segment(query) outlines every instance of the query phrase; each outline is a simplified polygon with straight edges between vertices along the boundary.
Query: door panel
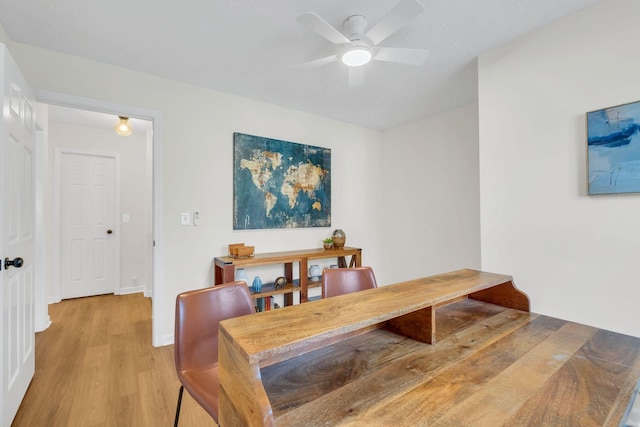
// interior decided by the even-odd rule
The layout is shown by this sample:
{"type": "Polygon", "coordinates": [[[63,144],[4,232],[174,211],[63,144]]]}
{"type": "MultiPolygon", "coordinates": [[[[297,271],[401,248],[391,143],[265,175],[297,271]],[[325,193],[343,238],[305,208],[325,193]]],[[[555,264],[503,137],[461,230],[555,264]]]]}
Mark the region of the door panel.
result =
{"type": "Polygon", "coordinates": [[[5,113],[2,117],[2,133],[0,137],[0,187],[2,191],[0,197],[0,258],[3,262],[0,278],[2,346],[0,359],[2,367],[1,411],[2,425],[10,426],[35,371],[34,356],[35,345],[34,324],[34,259],[35,255],[34,236],[35,223],[34,176],[35,119],[31,91],[3,45],[0,49],[3,62],[2,91],[2,103],[5,113]],[[12,260],[19,257],[24,261],[22,267],[6,266],[5,259],[12,260]]]}
{"type": "Polygon", "coordinates": [[[67,152],[61,154],[60,163],[60,218],[61,224],[60,279],[62,299],[109,293],[113,293],[115,288],[115,245],[113,232],[115,223],[115,157],[67,152]]]}

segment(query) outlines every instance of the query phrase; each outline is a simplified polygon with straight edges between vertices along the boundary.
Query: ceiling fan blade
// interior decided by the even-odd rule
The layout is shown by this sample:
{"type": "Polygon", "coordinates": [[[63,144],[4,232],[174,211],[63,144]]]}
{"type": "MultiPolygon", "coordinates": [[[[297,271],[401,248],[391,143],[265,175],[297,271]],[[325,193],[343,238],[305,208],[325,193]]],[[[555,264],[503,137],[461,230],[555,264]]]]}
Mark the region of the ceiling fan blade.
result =
{"type": "Polygon", "coordinates": [[[339,58],[337,54],[329,56],[320,58],[306,62],[290,67],[292,69],[301,68],[299,69],[311,68],[327,64],[335,61],[339,58]]]}
{"type": "Polygon", "coordinates": [[[339,44],[352,43],[349,39],[335,28],[314,13],[307,13],[298,17],[297,20],[314,32],[326,39],[335,44],[339,44]]]}
{"type": "Polygon", "coordinates": [[[424,63],[429,54],[429,50],[423,49],[395,48],[378,47],[373,58],[374,60],[412,65],[420,65],[424,63]]]}
{"type": "Polygon", "coordinates": [[[348,87],[351,88],[364,84],[364,67],[360,66],[361,67],[349,67],[348,82],[348,87]]]}
{"type": "Polygon", "coordinates": [[[366,37],[375,45],[381,42],[410,21],[423,11],[424,7],[416,0],[400,0],[381,20],[366,33],[366,37]]]}

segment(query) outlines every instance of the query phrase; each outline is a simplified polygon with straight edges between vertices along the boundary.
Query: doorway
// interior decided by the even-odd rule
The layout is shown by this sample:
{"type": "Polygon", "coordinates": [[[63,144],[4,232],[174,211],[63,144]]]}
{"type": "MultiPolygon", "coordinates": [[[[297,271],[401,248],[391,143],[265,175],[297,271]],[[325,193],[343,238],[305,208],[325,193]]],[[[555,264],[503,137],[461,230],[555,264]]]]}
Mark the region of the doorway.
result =
{"type": "Polygon", "coordinates": [[[116,115],[51,105],[48,107],[49,119],[49,152],[54,158],[52,171],[54,220],[53,225],[53,289],[50,294],[51,302],[58,302],[62,299],[108,293],[123,294],[142,292],[149,294],[151,278],[153,234],[152,229],[152,163],[149,158],[151,141],[146,133],[152,129],[149,121],[131,120],[134,131],[130,136],[119,136],[112,127],[118,119],[116,115]]]}
{"type": "MultiPolygon", "coordinates": [[[[157,346],[163,345],[162,339],[158,331],[161,318],[159,311],[161,294],[160,290],[161,278],[158,273],[161,263],[159,250],[161,246],[161,215],[160,208],[161,182],[153,177],[160,175],[160,136],[161,114],[154,111],[46,91],[36,91],[36,99],[49,107],[49,111],[64,107],[76,110],[81,124],[66,123],[62,127],[84,126],[89,123],[88,115],[102,114],[103,120],[101,127],[103,133],[119,138],[122,144],[132,140],[127,137],[117,136],[113,130],[113,125],[118,115],[125,115],[131,118],[135,129],[144,129],[144,148],[145,154],[142,160],[137,160],[126,165],[127,155],[121,155],[123,177],[121,181],[121,188],[128,188],[133,183],[143,182],[146,189],[143,197],[140,191],[129,197],[135,200],[144,198],[147,202],[142,210],[133,210],[126,207],[123,198],[122,209],[117,214],[121,240],[126,227],[145,231],[142,245],[122,243],[121,260],[131,259],[125,251],[129,250],[137,254],[143,253],[143,260],[136,264],[142,265],[143,273],[138,270],[129,273],[123,268],[120,275],[121,282],[116,293],[129,293],[143,291],[145,296],[154,298],[153,304],[152,345],[157,346]],[[134,179],[124,178],[125,169],[134,174],[134,179]],[[147,226],[140,227],[135,222],[144,217],[147,226]],[[104,123],[105,116],[110,118],[104,123]]],[[[58,275],[59,258],[54,261],[57,251],[52,244],[45,259],[45,270],[55,281],[58,275]]],[[[51,288],[42,291],[47,295],[47,302],[60,301],[60,294],[55,292],[60,283],[47,285],[51,288]]],[[[53,169],[53,141],[47,141],[50,160],[49,172],[41,179],[45,181],[55,176],[53,169]]],[[[50,227],[52,234],[59,233],[59,228],[54,225],[60,218],[54,218],[50,227]]],[[[48,202],[52,207],[54,197],[51,191],[48,202]]],[[[104,148],[97,151],[105,152],[104,148]]]]}

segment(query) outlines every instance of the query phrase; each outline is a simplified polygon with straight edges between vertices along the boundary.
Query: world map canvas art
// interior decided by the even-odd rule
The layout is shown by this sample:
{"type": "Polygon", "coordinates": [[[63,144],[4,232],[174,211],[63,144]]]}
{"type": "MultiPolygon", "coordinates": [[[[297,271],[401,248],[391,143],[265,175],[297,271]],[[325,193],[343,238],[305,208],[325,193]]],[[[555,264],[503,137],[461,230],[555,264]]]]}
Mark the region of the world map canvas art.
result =
{"type": "Polygon", "coordinates": [[[330,149],[239,133],[234,133],[234,199],[233,230],[293,228],[324,227],[331,227],[331,153],[330,149]]]}

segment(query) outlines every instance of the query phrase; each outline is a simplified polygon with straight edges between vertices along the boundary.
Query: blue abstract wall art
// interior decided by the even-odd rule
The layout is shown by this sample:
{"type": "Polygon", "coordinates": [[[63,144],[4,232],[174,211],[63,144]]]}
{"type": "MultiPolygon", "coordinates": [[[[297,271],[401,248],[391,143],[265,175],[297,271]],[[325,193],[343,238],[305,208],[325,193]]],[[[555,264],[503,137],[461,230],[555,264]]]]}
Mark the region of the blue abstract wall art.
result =
{"type": "Polygon", "coordinates": [[[234,132],[234,181],[233,230],[321,227],[331,227],[331,149],[323,148],[234,132]]]}
{"type": "Polygon", "coordinates": [[[640,101],[632,103],[611,107],[587,113],[588,165],[588,191],[590,195],[618,193],[631,193],[640,192],[640,101]]]}

